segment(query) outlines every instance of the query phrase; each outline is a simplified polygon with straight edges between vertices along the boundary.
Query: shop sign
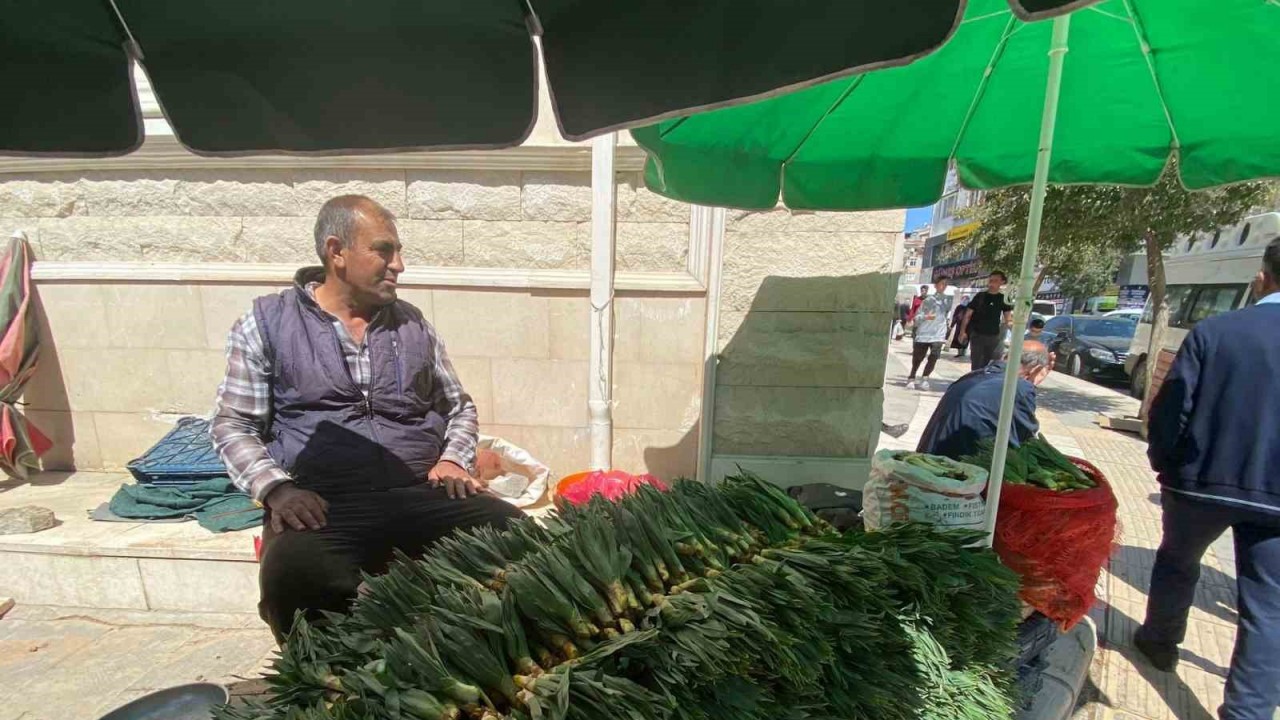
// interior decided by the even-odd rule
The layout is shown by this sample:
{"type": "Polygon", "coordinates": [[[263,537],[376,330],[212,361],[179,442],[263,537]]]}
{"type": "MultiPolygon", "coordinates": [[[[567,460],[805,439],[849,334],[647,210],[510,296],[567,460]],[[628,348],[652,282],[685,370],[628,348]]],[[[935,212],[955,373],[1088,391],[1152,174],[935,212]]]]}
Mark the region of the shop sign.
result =
{"type": "Polygon", "coordinates": [[[1145,307],[1146,301],[1149,294],[1149,287],[1146,285],[1126,285],[1120,287],[1117,294],[1118,304],[1118,308],[1123,309],[1141,309],[1145,307]]]}
{"type": "Polygon", "coordinates": [[[959,286],[964,284],[968,281],[980,278],[986,275],[978,258],[967,259],[933,267],[931,279],[935,281],[941,275],[947,275],[951,280],[951,284],[959,286]]]}
{"type": "Polygon", "coordinates": [[[952,228],[948,231],[947,236],[948,241],[951,242],[965,239],[973,235],[981,223],[975,222],[969,222],[952,228]]]}

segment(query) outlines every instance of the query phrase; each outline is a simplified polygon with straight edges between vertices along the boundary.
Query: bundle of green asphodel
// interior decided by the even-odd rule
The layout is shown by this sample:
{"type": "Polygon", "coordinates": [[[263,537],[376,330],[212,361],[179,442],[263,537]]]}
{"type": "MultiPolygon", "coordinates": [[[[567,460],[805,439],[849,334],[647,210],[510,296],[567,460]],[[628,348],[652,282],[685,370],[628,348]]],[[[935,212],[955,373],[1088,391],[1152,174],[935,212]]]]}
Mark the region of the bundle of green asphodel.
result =
{"type": "Polygon", "coordinates": [[[1002,718],[1013,713],[1007,665],[1014,652],[1017,579],[987,551],[968,549],[972,534],[938,534],[923,526],[901,526],[874,533],[836,533],[770,483],[745,473],[715,487],[680,481],[667,493],[647,487],[615,504],[599,498],[541,525],[525,520],[506,529],[456,533],[420,559],[399,558],[384,575],[367,579],[369,590],[347,615],[329,615],[316,624],[299,619],[273,667],[269,700],[218,710],[218,720],[746,720],[822,718],[1002,718]]]}

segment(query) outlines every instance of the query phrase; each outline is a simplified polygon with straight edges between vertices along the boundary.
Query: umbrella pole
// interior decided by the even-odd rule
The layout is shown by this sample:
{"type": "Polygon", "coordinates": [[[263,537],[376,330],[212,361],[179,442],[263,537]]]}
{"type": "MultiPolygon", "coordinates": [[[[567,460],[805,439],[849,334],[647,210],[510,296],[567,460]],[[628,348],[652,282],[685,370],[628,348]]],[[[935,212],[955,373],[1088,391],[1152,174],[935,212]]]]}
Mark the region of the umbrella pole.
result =
{"type": "Polygon", "coordinates": [[[1015,333],[1018,328],[1025,328],[1032,306],[1036,263],[1043,210],[1051,158],[1060,88],[1071,18],[1069,14],[1054,18],[1053,22],[1045,100],[1042,117],[1029,216],[1021,267],[1018,302],[1015,307],[1009,354],[1005,368],[995,444],[987,492],[986,542],[989,547],[993,541],[1013,417],[1014,402],[1021,364],[1022,343],[1015,333]]]}

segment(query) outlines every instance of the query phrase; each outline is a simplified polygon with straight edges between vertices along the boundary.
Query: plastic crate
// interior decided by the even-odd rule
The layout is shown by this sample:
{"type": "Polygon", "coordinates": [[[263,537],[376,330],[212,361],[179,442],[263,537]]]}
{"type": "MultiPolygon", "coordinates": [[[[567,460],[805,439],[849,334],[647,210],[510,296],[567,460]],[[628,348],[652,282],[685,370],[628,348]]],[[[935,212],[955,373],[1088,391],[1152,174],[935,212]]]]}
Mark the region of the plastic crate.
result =
{"type": "Polygon", "coordinates": [[[162,486],[185,486],[211,479],[228,477],[226,469],[214,448],[209,432],[210,424],[207,420],[195,417],[184,417],[179,420],[176,426],[142,456],[130,462],[126,467],[138,483],[162,486]]]}

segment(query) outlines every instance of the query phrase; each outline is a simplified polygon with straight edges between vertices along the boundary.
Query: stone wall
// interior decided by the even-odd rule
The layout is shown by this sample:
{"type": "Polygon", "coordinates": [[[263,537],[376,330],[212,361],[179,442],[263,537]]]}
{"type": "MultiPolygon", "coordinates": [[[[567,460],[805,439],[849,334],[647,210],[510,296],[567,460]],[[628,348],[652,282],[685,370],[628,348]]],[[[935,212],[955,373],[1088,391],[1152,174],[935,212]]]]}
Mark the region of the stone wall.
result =
{"type": "MultiPolygon", "coordinates": [[[[25,394],[27,416],[54,439],[55,449],[45,458],[48,469],[119,469],[161,437],[181,414],[208,415],[225,368],[224,351],[227,331],[257,296],[281,289],[270,285],[45,282],[38,285],[45,341],[41,363],[25,394]]],[[[460,377],[478,406],[482,432],[508,438],[565,474],[587,467],[587,404],[589,305],[585,291],[510,291],[419,287],[402,289],[401,297],[419,307],[440,332],[460,377]]],[[[695,437],[700,409],[704,299],[699,296],[621,294],[617,301],[615,456],[617,467],[669,476],[693,474],[697,450],[685,437],[695,437]]]]}
{"type": "MultiPolygon", "coordinates": [[[[342,193],[361,193],[376,199],[398,216],[407,265],[563,269],[589,268],[590,177],[588,172],[483,170],[179,170],[164,171],[49,173],[0,176],[0,232],[26,231],[40,260],[268,263],[308,263],[315,259],[312,231],[316,213],[323,201],[342,193]]],[[[689,236],[689,207],[645,190],[639,172],[618,173],[618,269],[638,271],[679,271],[685,268],[689,236]]]]}
{"type": "Polygon", "coordinates": [[[714,435],[715,455],[864,458],[874,451],[881,417],[882,387],[892,305],[898,279],[893,269],[894,248],[903,231],[903,210],[861,213],[772,212],[730,211],[726,219],[714,435]]]}
{"type": "MultiPolygon", "coordinates": [[[[201,266],[273,263],[286,267],[314,262],[312,226],[318,206],[332,195],[354,192],[371,195],[397,214],[408,266],[581,270],[589,267],[590,186],[586,171],[474,170],[198,169],[0,174],[0,232],[27,231],[39,261],[180,263],[195,270],[189,283],[81,279],[37,282],[46,352],[26,396],[31,417],[58,445],[46,460],[49,468],[118,469],[156,441],[180,414],[207,414],[222,373],[226,331],[252,298],[281,286],[200,280],[201,266]]],[[[718,455],[866,457],[878,428],[888,312],[896,285],[888,273],[903,213],[794,213],[780,210],[762,213],[729,211],[726,222],[714,441],[718,455]]],[[[435,323],[481,413],[482,430],[520,444],[564,474],[588,463],[587,398],[589,307],[586,290],[507,290],[485,287],[408,286],[402,292],[435,323]]],[[[705,293],[620,293],[615,308],[615,466],[670,477],[693,474],[696,465],[704,353],[705,293]]],[[[644,190],[637,171],[618,173],[618,270],[684,273],[689,253],[690,208],[644,190]]]]}

